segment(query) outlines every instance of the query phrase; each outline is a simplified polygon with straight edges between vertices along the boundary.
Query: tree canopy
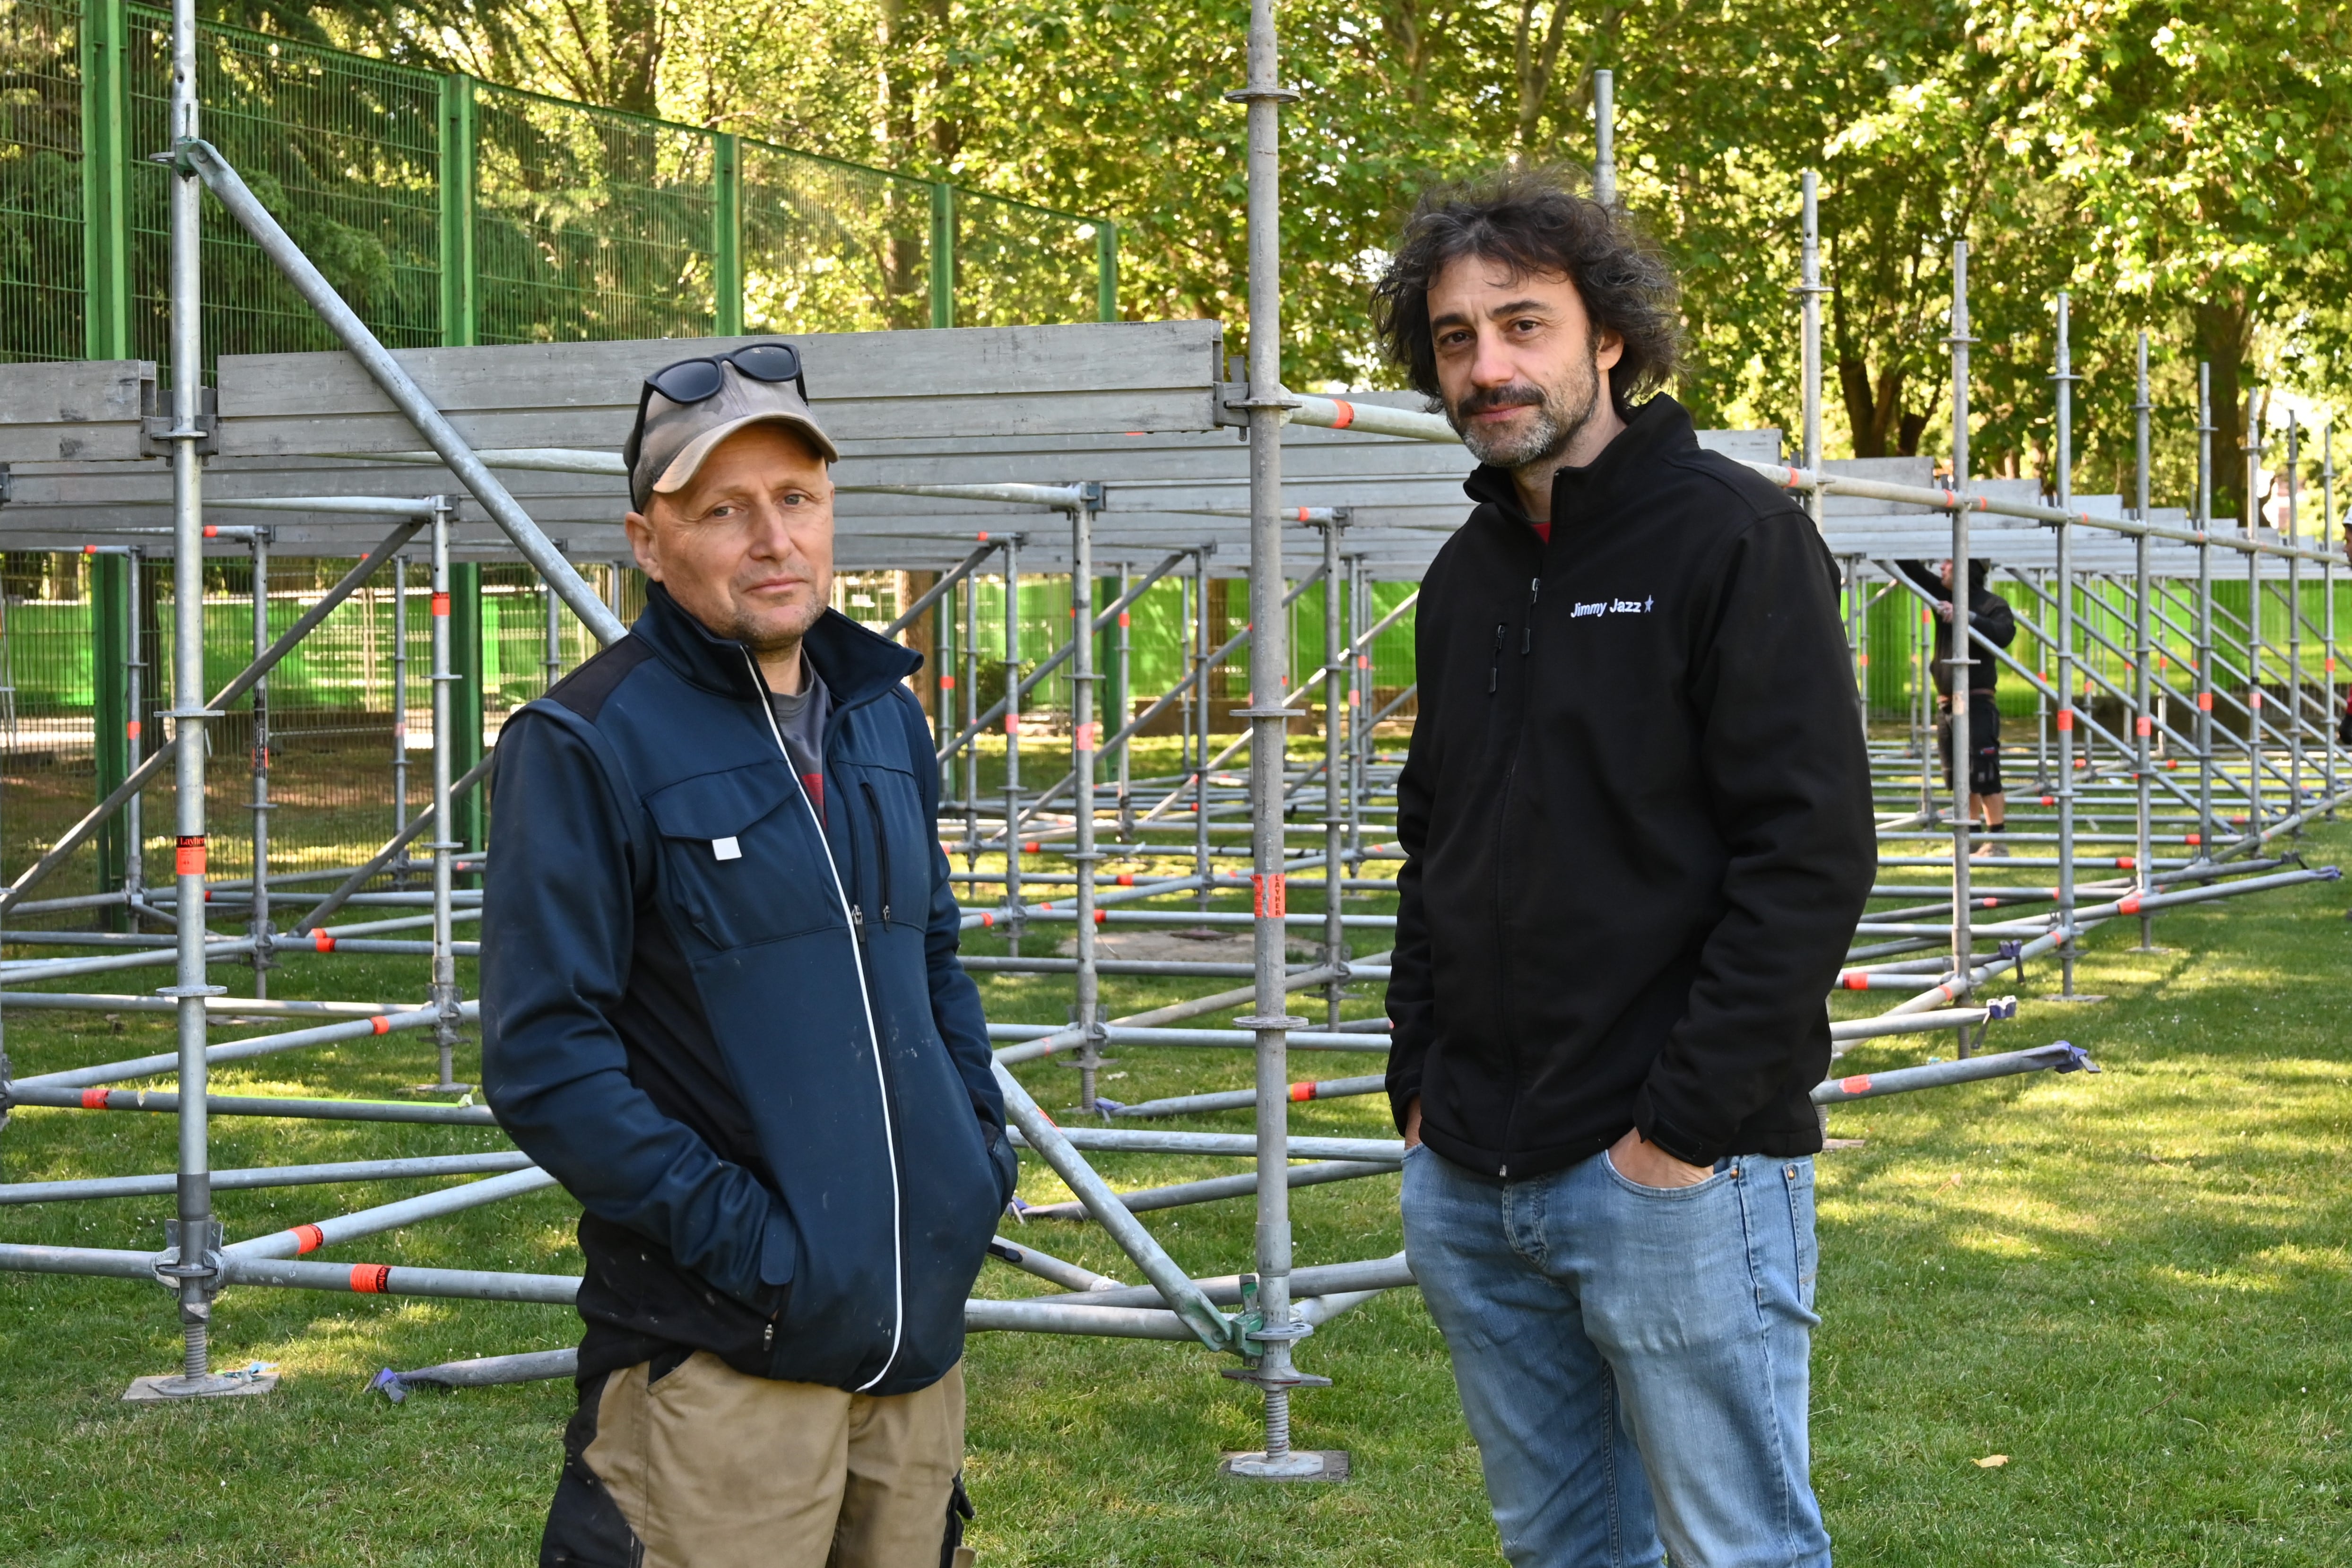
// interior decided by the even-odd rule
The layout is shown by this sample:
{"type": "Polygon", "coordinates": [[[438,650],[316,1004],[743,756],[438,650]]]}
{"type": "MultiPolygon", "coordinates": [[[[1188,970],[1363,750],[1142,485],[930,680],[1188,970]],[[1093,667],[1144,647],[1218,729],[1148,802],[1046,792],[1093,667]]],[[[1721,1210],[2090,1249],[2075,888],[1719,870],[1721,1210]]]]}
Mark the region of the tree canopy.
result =
{"type": "MultiPolygon", "coordinates": [[[[1592,70],[1615,72],[1621,193],[1681,267],[1690,355],[1678,392],[1705,423],[1796,424],[1799,172],[1821,172],[1828,436],[1832,455],[1947,451],[1952,242],[1969,240],[1977,472],[2050,476],[2053,294],[2071,291],[2077,389],[2077,491],[2129,489],[2135,335],[2150,332],[2163,494],[2189,487],[2198,361],[2212,364],[2218,511],[2237,508],[2238,441],[2273,387],[2331,406],[2346,384],[2352,334],[2347,200],[2352,185],[2352,36],[2342,4],[2145,0],[1286,0],[1280,13],[1285,78],[1305,96],[1285,112],[1285,365],[1295,386],[1396,384],[1370,342],[1364,293],[1416,192],[1511,162],[1590,165],[1592,70]]],[[[479,75],[1119,218],[1124,311],[1244,320],[1243,112],[1220,96],[1243,79],[1244,0],[1150,8],[1116,0],[227,0],[224,15],[468,69],[479,75]]]]}

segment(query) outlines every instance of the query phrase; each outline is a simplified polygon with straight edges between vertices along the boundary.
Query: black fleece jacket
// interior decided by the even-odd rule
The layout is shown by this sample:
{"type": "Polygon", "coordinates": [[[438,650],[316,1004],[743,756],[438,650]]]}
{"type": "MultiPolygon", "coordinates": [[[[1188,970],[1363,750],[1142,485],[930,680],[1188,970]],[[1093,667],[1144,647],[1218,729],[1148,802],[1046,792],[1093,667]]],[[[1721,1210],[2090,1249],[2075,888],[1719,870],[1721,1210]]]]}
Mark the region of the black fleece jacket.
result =
{"type": "Polygon", "coordinates": [[[1482,466],[1465,486],[1478,507],[1433,562],[1417,609],[1419,717],[1399,787],[1400,913],[1388,1006],[1395,1028],[1387,1083],[1398,1122],[1418,1094],[1423,1139],[1448,1160],[1496,1177],[1528,1178],[1590,1158],[1632,1128],[1694,1165],[1747,1152],[1794,1156],[1821,1147],[1810,1095],[1831,1061],[1824,999],[1846,952],[1876,865],[1868,768],[1830,554],[1804,513],[1751,470],[1698,447],[1686,412],[1664,395],[1642,405],[1594,464],[1557,475],[1547,545],[1518,509],[1507,474],[1482,466]]]}
{"type": "MultiPolygon", "coordinates": [[[[2014,613],[2008,602],[1987,586],[1988,571],[1983,560],[1970,561],[1969,603],[1971,630],[2004,650],[2012,644],[2017,628],[2014,613]]],[[[1953,683],[1953,629],[1939,615],[1935,622],[1931,676],[1940,695],[1949,698],[1953,683]]],[[[1940,602],[1948,600],[1952,590],[1943,583],[1939,571],[1923,560],[1903,559],[1896,564],[1905,574],[1940,602]]],[[[1971,692],[1990,692],[1998,690],[1999,662],[1972,647],[1970,671],[1971,692]]]]}

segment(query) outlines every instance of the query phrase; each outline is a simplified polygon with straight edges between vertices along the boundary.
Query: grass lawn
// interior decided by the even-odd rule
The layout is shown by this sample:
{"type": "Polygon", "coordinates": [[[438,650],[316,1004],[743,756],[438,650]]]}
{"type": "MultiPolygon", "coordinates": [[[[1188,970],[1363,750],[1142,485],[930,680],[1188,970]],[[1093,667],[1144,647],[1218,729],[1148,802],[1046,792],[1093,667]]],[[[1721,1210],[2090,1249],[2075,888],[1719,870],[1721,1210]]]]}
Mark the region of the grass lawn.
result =
{"type": "MultiPolygon", "coordinates": [[[[2067,1038],[2090,1049],[2105,1073],[2021,1078],[1839,1108],[1831,1133],[1863,1145],[1822,1156],[1814,1469],[1842,1560],[1883,1564],[2342,1564],[2352,1560],[2352,1289],[2346,1277],[2352,1218],[2352,928],[2343,885],[2317,885],[2165,915],[2158,954],[2135,954],[2120,924],[2093,937],[2080,981],[2114,999],[2071,1009],[2036,1003],[2055,971],[2037,972],[2020,1021],[1999,1027],[1992,1050],[2067,1038]]],[[[218,1360],[278,1362],[287,1379],[273,1396],[160,1409],[119,1402],[130,1376],[172,1369],[178,1341],[164,1292],[129,1282],[0,1275],[0,1561],[12,1564],[517,1564],[533,1561],[569,1385],[418,1395],[398,1408],[362,1391],[374,1369],[569,1343],[574,1321],[560,1309],[236,1291],[218,1309],[218,1360]]],[[[1352,1452],[1355,1478],[1342,1486],[1276,1487],[1219,1480],[1217,1452],[1255,1445],[1256,1401],[1205,1353],[1159,1343],[985,1335],[971,1342],[969,1468],[983,1564],[1461,1564],[1498,1560],[1442,1345],[1412,1291],[1397,1291],[1324,1329],[1299,1357],[1337,1386],[1297,1397],[1299,1442],[1352,1452]]],[[[566,1200],[546,1194],[323,1253],[329,1259],[577,1271],[566,1200]]],[[[169,1169],[173,1130],[167,1117],[25,1110],[0,1135],[0,1170],[9,1181],[169,1169]]],[[[221,1120],[215,1161],[227,1166],[496,1147],[489,1132],[221,1120]]],[[[409,1033],[220,1071],[223,1090],[387,1095],[429,1076],[430,1040],[409,1033]]],[[[9,1012],[6,1042],[20,1074],[168,1048],[167,1019],[9,1012]]],[[[1301,1264],[1384,1255],[1400,1246],[1391,1178],[1296,1194],[1301,1264]]],[[[159,1246],[166,1199],[16,1208],[0,1216],[0,1237],[72,1245],[159,1246]]],[[[1239,1051],[1125,1051],[1104,1091],[1126,1101],[1247,1081],[1239,1051]]],[[[1203,1274],[1248,1265],[1250,1206],[1231,1202],[1147,1217],[1179,1260],[1203,1274]]],[[[422,959],[289,958],[278,995],[422,996],[422,959]]],[[[222,1195],[230,1235],[244,1237],[434,1184],[222,1195]]],[[[1060,1020],[1068,992],[1062,977],[991,977],[994,1017],[1060,1020]]],[[[1092,1227],[1039,1221],[1024,1239],[1128,1279],[1137,1275],[1092,1227]]],[[[1384,1135],[1381,1104],[1366,1099],[1295,1107],[1302,1129],[1384,1135]]],[[[1118,1186],[1234,1170],[1233,1163],[1134,1158],[1106,1163],[1118,1186]]],[[[1949,1045],[1922,1039],[1857,1049],[1851,1070],[1897,1065],[1949,1045]]],[[[1022,1075],[1049,1108],[1073,1103],[1075,1072],[1034,1063],[1022,1075]]],[[[1377,1058],[1320,1053],[1295,1058],[1294,1078],[1374,1071],[1377,1058]]],[[[1179,993],[1166,983],[1108,983],[1110,1011],[1129,1012],[1179,993]]],[[[2313,860],[2352,860],[2352,826],[2314,833],[2313,860]]],[[[1003,1295],[1051,1288],[992,1265],[982,1288],[1003,1295]]],[[[1034,1159],[1023,1189],[1032,1202],[1066,1196],[1034,1159]]],[[[1177,1124],[1242,1130],[1242,1113],[1177,1124]]]]}

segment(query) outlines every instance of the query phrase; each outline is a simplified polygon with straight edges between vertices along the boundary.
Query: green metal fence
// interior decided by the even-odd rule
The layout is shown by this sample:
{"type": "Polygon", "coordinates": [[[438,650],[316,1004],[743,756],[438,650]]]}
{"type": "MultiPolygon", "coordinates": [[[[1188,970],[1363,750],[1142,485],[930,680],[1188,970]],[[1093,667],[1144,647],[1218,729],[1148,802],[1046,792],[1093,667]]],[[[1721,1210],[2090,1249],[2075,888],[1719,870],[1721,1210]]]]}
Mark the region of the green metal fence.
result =
{"type": "MultiPolygon", "coordinates": [[[[576,104],[229,27],[207,25],[199,35],[202,127],[382,340],[404,346],[1115,319],[1118,235],[1112,224],[716,132],[576,104]]],[[[164,356],[165,170],[150,157],[167,146],[168,14],[123,0],[0,0],[0,361],[164,356]]],[[[226,216],[207,204],[205,250],[207,352],[254,352],[331,347],[323,329],[226,216]]]]}

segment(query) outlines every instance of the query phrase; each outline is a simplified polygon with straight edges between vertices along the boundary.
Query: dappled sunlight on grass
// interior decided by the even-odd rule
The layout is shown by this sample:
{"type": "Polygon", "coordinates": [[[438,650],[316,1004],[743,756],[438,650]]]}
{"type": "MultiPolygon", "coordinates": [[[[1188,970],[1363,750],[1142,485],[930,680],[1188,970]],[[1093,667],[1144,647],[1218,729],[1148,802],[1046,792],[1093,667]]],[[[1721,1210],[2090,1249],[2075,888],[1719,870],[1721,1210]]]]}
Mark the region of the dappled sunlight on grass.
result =
{"type": "MultiPolygon", "coordinates": [[[[2079,987],[2112,999],[2076,1008],[2043,1002],[2057,967],[2037,964],[1988,1050],[2073,1040],[2102,1064],[2101,1074],[2036,1074],[1835,1107],[1830,1133],[1862,1144],[1822,1155],[1814,1467],[1841,1560],[1904,1568],[2344,1568],[2352,1515],[2352,933],[2340,888],[2321,885],[2167,913],[2151,956],[2118,924],[2090,939],[2079,987]]],[[[509,1564],[531,1561],[572,1390],[562,1383],[415,1396],[398,1409],[362,1390],[373,1370],[573,1343],[578,1320],[561,1309],[239,1290],[219,1303],[219,1361],[277,1361],[287,1379],[269,1397],[147,1411],[119,1403],[129,1377],[174,1365],[179,1343],[163,1293],[131,1281],[0,1275],[0,1561],[42,1564],[509,1564]]],[[[982,1334],[971,1343],[969,1482],[982,1514],[973,1538],[988,1568],[1289,1563],[1316,1568],[1495,1563],[1498,1553],[1442,1344],[1412,1291],[1393,1292],[1322,1328],[1300,1348],[1301,1366],[1336,1383],[1297,1396],[1297,1441],[1351,1452],[1356,1479],[1342,1487],[1250,1488],[1216,1478],[1217,1453],[1256,1444],[1258,1401],[1204,1351],[1179,1344],[982,1334]]],[[[580,1268],[569,1200],[545,1192],[322,1251],[317,1258],[571,1273],[580,1268]]],[[[171,1169],[170,1116],[29,1110],[0,1132],[0,1166],[10,1181],[171,1169]]],[[[491,1130],[221,1119],[213,1127],[219,1167],[498,1148],[491,1130]]],[[[431,1040],[424,1031],[223,1067],[226,1092],[400,1098],[432,1073],[431,1040]]],[[[1387,1255],[1400,1247],[1393,1176],[1295,1191],[1299,1264],[1387,1255]]],[[[170,1050],[168,1017],[9,1013],[7,1045],[20,1074],[170,1050]]],[[[23,1207],[0,1213],[10,1239],[152,1249],[169,1199],[23,1207]]],[[[1127,1102],[1247,1084],[1245,1051],[1114,1048],[1102,1088],[1127,1102]]],[[[231,1238],[243,1237],[448,1185],[423,1180],[220,1194],[231,1238]]],[[[1146,1215],[1147,1228],[1199,1274],[1249,1268],[1253,1215],[1246,1200],[1146,1215]]],[[[421,996],[422,960],[293,955],[271,980],[277,996],[421,996]]],[[[1129,1281],[1139,1273],[1092,1224],[1005,1221],[1015,1239],[1129,1281]]],[[[1067,1013],[1066,977],[985,977],[994,1018],[1059,1022],[1067,1013]]],[[[1393,1136],[1381,1096],[1294,1105],[1295,1128],[1336,1135],[1393,1136]]],[[[1235,1160],[1154,1155],[1102,1158],[1113,1186],[1129,1189],[1245,1169],[1235,1160]]],[[[1947,1034],[1857,1043],[1839,1071],[1876,1071],[1953,1051],[1947,1034]]],[[[1113,1017],[1199,992],[1200,983],[1108,977],[1103,993],[1113,1017]]],[[[1018,1070],[1040,1103],[1072,1125],[1076,1073],[1051,1061],[1018,1070]]],[[[1293,1079],[1377,1072],[1378,1054],[1297,1052],[1293,1079]]],[[[1057,1288],[992,1264],[979,1290],[1009,1298],[1057,1288]]],[[[1033,1155],[1021,1190],[1034,1204],[1069,1196],[1033,1155]]],[[[2334,827],[2309,841],[2313,862],[2352,855],[2352,830],[2334,827]]],[[[1837,1017],[1882,1012],[1899,992],[1835,996],[1837,1017]]],[[[1244,1133],[1246,1110],[1152,1124],[1244,1133]]],[[[1351,933],[1358,953],[1386,948],[1386,931],[1351,933]]],[[[994,930],[970,934],[971,952],[1005,951],[994,930]]],[[[1185,870],[1183,856],[1108,868],[1185,870]]]]}

